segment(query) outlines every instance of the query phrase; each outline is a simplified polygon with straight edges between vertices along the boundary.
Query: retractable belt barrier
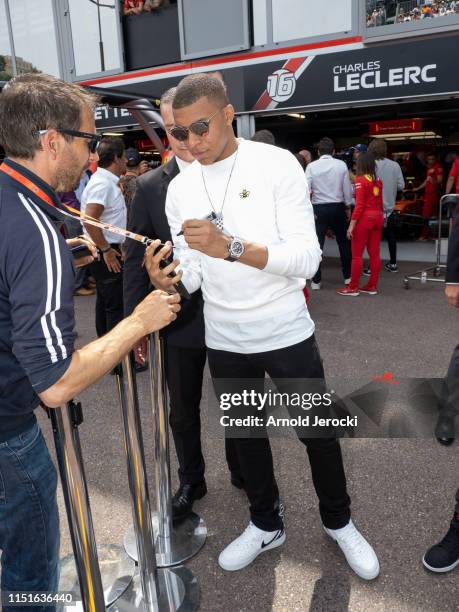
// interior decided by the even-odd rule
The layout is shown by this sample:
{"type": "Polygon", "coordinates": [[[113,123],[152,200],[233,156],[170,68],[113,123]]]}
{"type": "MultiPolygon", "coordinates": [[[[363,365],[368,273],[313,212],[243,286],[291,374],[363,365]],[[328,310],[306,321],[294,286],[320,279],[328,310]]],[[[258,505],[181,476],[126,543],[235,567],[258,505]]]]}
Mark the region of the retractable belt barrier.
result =
{"type": "MultiPolygon", "coordinates": [[[[155,539],[156,555],[156,560],[158,567],[167,567],[179,564],[197,554],[204,544],[207,536],[207,529],[203,520],[194,512],[179,522],[173,524],[172,517],[168,415],[168,397],[164,365],[164,346],[158,332],[149,336],[150,390],[154,430],[155,474],[155,483],[157,510],[152,516],[155,539]]],[[[138,558],[135,543],[135,529],[132,525],[125,534],[124,543],[127,554],[137,562],[138,558]]]]}
{"type": "Polygon", "coordinates": [[[446,270],[446,264],[441,263],[442,230],[443,212],[443,205],[446,199],[454,200],[454,206],[452,201],[448,205],[448,215],[449,219],[448,234],[447,240],[449,241],[454,220],[454,212],[459,203],[459,194],[448,194],[441,197],[439,203],[438,230],[438,234],[436,248],[436,260],[434,265],[428,267],[415,272],[410,275],[406,275],[403,280],[404,288],[409,289],[411,280],[419,281],[423,283],[431,282],[444,283],[445,279],[441,277],[442,271],[446,270]],[[428,273],[432,273],[431,277],[428,273]]]}
{"type": "Polygon", "coordinates": [[[87,612],[99,612],[114,602],[129,586],[134,576],[135,565],[122,548],[111,545],[97,548],[95,538],[78,428],[83,419],[81,404],[71,402],[58,409],[47,409],[48,415],[51,419],[58,462],[72,545],[73,554],[61,561],[59,591],[72,594],[73,603],[61,608],[69,612],[81,610],[87,612]]]}
{"type": "Polygon", "coordinates": [[[198,609],[199,601],[199,589],[197,581],[192,572],[183,566],[177,566],[169,569],[157,567],[152,517],[146,471],[144,450],[134,366],[132,356],[128,354],[117,368],[116,378],[122,414],[129,485],[132,505],[133,527],[139,570],[132,583],[122,596],[109,608],[112,612],[124,612],[138,610],[166,612],[192,612],[198,609]]]}

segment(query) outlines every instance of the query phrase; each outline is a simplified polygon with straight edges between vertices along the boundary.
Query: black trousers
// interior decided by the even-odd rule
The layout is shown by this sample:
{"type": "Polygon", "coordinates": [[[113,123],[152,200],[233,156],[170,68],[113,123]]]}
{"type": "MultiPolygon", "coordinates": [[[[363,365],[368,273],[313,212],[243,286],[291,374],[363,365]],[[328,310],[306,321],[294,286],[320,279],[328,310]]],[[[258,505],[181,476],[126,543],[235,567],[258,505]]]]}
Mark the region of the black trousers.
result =
{"type": "Polygon", "coordinates": [[[204,479],[205,464],[201,446],[201,432],[200,405],[202,392],[203,374],[206,358],[206,348],[192,348],[170,345],[166,339],[164,343],[165,355],[165,367],[170,399],[170,425],[174,440],[179,466],[178,472],[181,485],[199,483],[204,479]]]}
{"type": "MultiPolygon", "coordinates": [[[[329,228],[334,232],[339,249],[344,280],[350,278],[351,274],[351,268],[352,256],[350,242],[347,237],[348,220],[344,203],[331,203],[327,204],[313,205],[315,219],[317,236],[319,241],[320,247],[323,251],[326,233],[329,228]]],[[[321,282],[321,265],[312,280],[317,283],[321,282]]]]}
{"type": "Polygon", "coordinates": [[[442,415],[454,418],[459,414],[459,345],[457,345],[453,351],[447,373],[443,384],[441,401],[440,402],[440,411],[442,415]]]}
{"type": "MultiPolygon", "coordinates": [[[[262,388],[265,372],[270,376],[279,391],[283,391],[283,379],[317,379],[323,386],[324,373],[318,347],[314,336],[298,344],[282,349],[247,355],[212,349],[208,349],[209,365],[217,397],[224,393],[242,391],[247,388],[247,378],[252,382],[259,380],[262,388]]],[[[273,470],[273,459],[269,440],[267,436],[256,437],[233,437],[232,446],[236,453],[239,470],[244,480],[250,505],[251,520],[259,528],[268,531],[273,531],[281,527],[282,522],[277,511],[278,489],[273,470]]],[[[337,529],[346,525],[350,518],[350,499],[347,493],[344,469],[339,441],[332,436],[325,438],[299,438],[307,449],[314,486],[319,499],[319,509],[323,524],[328,528],[337,529]]]]}
{"type": "Polygon", "coordinates": [[[397,264],[397,245],[395,231],[395,216],[393,212],[387,217],[387,223],[384,231],[388,246],[390,257],[390,264],[397,264]]]}
{"type": "MultiPolygon", "coordinates": [[[[123,271],[116,273],[109,271],[101,255],[101,259],[92,263],[90,267],[93,276],[96,282],[96,320],[95,320],[97,336],[101,337],[116,326],[123,318],[123,271]]],[[[119,245],[111,245],[116,250],[120,252],[119,245]]]]}

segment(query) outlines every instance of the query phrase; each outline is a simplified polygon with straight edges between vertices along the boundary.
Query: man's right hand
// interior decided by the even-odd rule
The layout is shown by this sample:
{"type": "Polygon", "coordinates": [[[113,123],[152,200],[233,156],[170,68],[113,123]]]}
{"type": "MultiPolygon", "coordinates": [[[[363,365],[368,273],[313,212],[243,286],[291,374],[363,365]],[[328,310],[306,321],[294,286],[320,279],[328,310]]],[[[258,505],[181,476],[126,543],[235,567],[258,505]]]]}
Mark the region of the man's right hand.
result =
{"type": "Polygon", "coordinates": [[[160,263],[162,259],[170,254],[172,250],[172,244],[169,242],[155,254],[154,253],[161,243],[161,240],[156,240],[146,249],[145,260],[145,266],[149,275],[151,283],[157,288],[169,292],[175,292],[175,286],[181,279],[184,272],[180,271],[172,278],[167,276],[176,269],[180,262],[176,260],[163,269],[160,268],[160,263]]]}
{"type": "Polygon", "coordinates": [[[145,336],[161,329],[169,324],[177,318],[177,314],[180,310],[180,298],[179,294],[175,293],[171,295],[163,291],[155,290],[148,295],[135,309],[132,316],[136,318],[142,326],[144,331],[142,335],[145,336]]]}
{"type": "Polygon", "coordinates": [[[122,255],[114,249],[111,249],[103,254],[103,258],[106,265],[109,271],[115,273],[119,273],[121,270],[121,265],[118,259],[122,259],[122,255]]]}

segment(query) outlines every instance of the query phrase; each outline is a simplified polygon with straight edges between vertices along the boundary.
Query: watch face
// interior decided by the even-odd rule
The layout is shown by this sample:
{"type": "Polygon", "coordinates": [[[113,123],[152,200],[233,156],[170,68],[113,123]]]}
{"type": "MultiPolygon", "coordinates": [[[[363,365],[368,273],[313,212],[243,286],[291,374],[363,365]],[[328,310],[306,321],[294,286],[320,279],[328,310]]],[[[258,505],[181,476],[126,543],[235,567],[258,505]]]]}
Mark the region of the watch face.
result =
{"type": "Polygon", "coordinates": [[[239,257],[243,254],[244,250],[244,247],[242,242],[238,240],[233,240],[231,244],[230,253],[231,251],[231,256],[235,257],[239,257]]]}

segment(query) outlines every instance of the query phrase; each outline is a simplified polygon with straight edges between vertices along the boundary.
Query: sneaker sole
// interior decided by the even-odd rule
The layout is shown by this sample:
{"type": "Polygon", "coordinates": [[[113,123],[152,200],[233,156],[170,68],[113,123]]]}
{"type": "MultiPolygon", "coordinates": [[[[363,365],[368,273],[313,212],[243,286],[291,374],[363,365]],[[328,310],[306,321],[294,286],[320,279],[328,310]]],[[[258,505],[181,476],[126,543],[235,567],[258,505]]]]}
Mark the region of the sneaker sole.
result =
{"type": "Polygon", "coordinates": [[[397,273],[399,272],[398,268],[397,270],[392,270],[385,267],[384,269],[389,272],[392,273],[397,273]]]}
{"type": "Polygon", "coordinates": [[[359,292],[362,293],[370,295],[378,295],[378,291],[369,291],[360,289],[359,292]]]}
{"type": "Polygon", "coordinates": [[[243,569],[252,563],[260,554],[274,549],[284,544],[286,537],[285,531],[281,538],[280,538],[268,546],[260,550],[248,560],[246,562],[231,566],[222,564],[219,557],[218,563],[221,568],[226,571],[237,571],[243,569]]]}
{"type": "Polygon", "coordinates": [[[451,565],[443,568],[435,568],[431,566],[426,562],[425,557],[423,557],[422,561],[424,566],[429,570],[435,573],[445,573],[451,571],[456,568],[459,564],[459,559],[451,565]]]}
{"type": "Polygon", "coordinates": [[[337,292],[338,294],[339,295],[347,297],[355,297],[359,296],[359,292],[351,293],[345,293],[337,292]]]}

